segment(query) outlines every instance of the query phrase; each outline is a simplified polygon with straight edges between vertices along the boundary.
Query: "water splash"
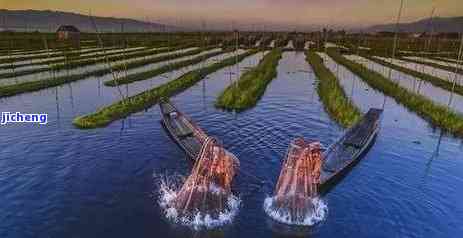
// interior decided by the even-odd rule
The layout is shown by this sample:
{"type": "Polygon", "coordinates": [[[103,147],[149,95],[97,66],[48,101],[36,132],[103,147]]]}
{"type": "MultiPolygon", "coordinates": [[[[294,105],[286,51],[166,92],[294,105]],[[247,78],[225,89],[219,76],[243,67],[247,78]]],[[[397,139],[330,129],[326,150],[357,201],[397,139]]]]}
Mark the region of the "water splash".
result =
{"type": "MultiPolygon", "coordinates": [[[[160,190],[159,204],[163,211],[166,218],[175,223],[191,227],[196,230],[216,228],[231,223],[238,212],[241,202],[239,198],[231,194],[227,197],[225,208],[215,216],[204,212],[196,211],[187,215],[182,215],[180,211],[174,206],[174,200],[178,197],[178,193],[181,188],[178,182],[164,178],[161,181],[159,192],[160,190]]],[[[217,193],[217,190],[213,191],[217,193]]]]}
{"type": "Polygon", "coordinates": [[[238,211],[240,200],[232,194],[231,189],[232,180],[235,174],[235,170],[239,165],[237,158],[225,150],[213,137],[207,137],[196,160],[190,175],[180,186],[174,186],[181,183],[171,183],[167,180],[161,181],[159,205],[164,209],[165,216],[174,222],[190,226],[196,229],[205,228],[212,228],[230,223],[238,211]]]}
{"type": "Polygon", "coordinates": [[[270,217],[280,222],[291,225],[312,225],[324,219],[327,212],[327,207],[318,196],[318,189],[320,182],[320,173],[323,161],[321,155],[321,146],[319,142],[315,141],[306,141],[302,138],[297,138],[290,145],[274,192],[274,196],[266,199],[264,203],[264,209],[270,217]]]}
{"type": "Polygon", "coordinates": [[[267,197],[264,202],[264,211],[273,219],[277,221],[288,225],[311,226],[323,221],[326,217],[328,213],[328,207],[326,203],[322,199],[318,197],[313,198],[309,198],[305,203],[310,204],[310,208],[306,212],[295,215],[292,210],[284,207],[278,206],[278,204],[275,197],[267,197]]]}

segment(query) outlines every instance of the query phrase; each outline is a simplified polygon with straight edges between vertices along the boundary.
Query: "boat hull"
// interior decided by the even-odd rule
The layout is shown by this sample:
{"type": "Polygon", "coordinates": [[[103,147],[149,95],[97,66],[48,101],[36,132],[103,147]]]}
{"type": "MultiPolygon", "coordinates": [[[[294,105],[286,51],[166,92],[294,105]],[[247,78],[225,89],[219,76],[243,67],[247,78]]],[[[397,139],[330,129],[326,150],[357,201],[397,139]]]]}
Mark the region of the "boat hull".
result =
{"type": "Polygon", "coordinates": [[[334,159],[336,169],[332,170],[323,169],[321,181],[319,187],[319,192],[324,193],[328,192],[332,187],[343,179],[351,170],[365,155],[374,144],[380,129],[379,123],[382,115],[382,110],[378,109],[371,109],[362,120],[358,124],[353,126],[341,139],[336,142],[332,148],[324,154],[325,164],[329,158],[332,163],[334,159]],[[344,156],[349,157],[349,159],[336,162],[336,156],[341,158],[344,156]],[[345,142],[349,140],[349,137],[353,137],[354,145],[345,142]],[[357,134],[361,134],[360,139],[354,137],[357,134]],[[369,129],[365,132],[361,132],[361,129],[369,129]],[[347,151],[349,152],[346,156],[342,153],[347,151]]]}

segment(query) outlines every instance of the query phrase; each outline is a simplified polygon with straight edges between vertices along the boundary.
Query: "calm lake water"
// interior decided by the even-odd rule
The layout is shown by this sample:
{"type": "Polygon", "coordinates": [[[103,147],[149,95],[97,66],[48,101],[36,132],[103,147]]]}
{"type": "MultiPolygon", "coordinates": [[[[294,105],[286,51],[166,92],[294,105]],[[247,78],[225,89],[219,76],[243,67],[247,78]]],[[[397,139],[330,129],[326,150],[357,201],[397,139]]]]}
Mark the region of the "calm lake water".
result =
{"type": "MultiPolygon", "coordinates": [[[[185,155],[169,137],[161,126],[158,106],[113,123],[106,128],[91,130],[77,130],[71,124],[73,117],[91,112],[118,99],[117,89],[102,86],[102,79],[91,78],[60,87],[3,99],[0,103],[0,111],[49,113],[49,124],[45,126],[31,125],[7,125],[0,128],[0,237],[221,237],[398,237],[459,237],[463,232],[463,145],[461,140],[447,136],[390,98],[386,98],[386,102],[382,128],[375,144],[358,165],[323,198],[328,207],[328,214],[324,221],[309,229],[299,230],[272,222],[263,211],[263,200],[272,193],[279,174],[283,157],[290,141],[298,136],[320,140],[325,146],[333,143],[344,131],[326,115],[316,91],[316,79],[303,53],[285,52],[279,64],[277,76],[255,108],[236,114],[215,109],[214,103],[218,95],[230,82],[230,72],[236,72],[235,66],[218,71],[193,87],[172,98],[173,102],[210,134],[220,139],[226,147],[240,159],[241,168],[234,182],[234,190],[241,200],[241,207],[232,224],[215,230],[199,231],[172,224],[165,219],[158,204],[160,177],[177,175],[187,176],[192,165],[185,155]]],[[[364,113],[371,107],[382,107],[384,96],[370,88],[349,71],[326,58],[327,65],[341,78],[341,83],[349,97],[364,113]]],[[[158,77],[136,83],[122,89],[132,94],[168,81],[167,77],[158,77]]],[[[262,53],[246,58],[240,65],[242,69],[256,65],[262,53]]],[[[184,69],[170,73],[171,79],[181,75],[184,69]]]]}

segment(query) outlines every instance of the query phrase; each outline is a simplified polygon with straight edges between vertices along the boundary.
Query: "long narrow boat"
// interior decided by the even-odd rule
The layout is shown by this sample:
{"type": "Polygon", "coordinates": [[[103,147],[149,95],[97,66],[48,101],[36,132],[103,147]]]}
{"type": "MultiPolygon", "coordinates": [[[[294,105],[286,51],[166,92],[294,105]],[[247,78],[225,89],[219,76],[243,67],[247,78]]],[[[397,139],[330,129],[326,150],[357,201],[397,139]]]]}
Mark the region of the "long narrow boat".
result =
{"type": "Polygon", "coordinates": [[[312,225],[314,222],[323,218],[323,212],[319,212],[319,192],[324,193],[328,191],[336,181],[340,179],[352,166],[362,158],[362,155],[373,143],[379,130],[380,119],[382,114],[382,110],[376,109],[370,109],[360,122],[352,127],[335,143],[322,154],[321,144],[317,141],[300,138],[293,140],[288,149],[273,196],[265,202],[264,208],[268,215],[277,221],[292,225],[312,225]]]}
{"type": "Polygon", "coordinates": [[[185,152],[190,159],[195,160],[198,156],[202,146],[204,143],[207,137],[206,133],[199,127],[190,119],[176,108],[170,101],[166,100],[160,103],[160,109],[162,118],[162,122],[164,126],[167,130],[169,134],[174,140],[185,152]]]}
{"type": "Polygon", "coordinates": [[[215,138],[207,136],[205,132],[186,116],[177,109],[174,105],[167,101],[163,101],[160,105],[164,125],[171,136],[186,153],[189,157],[195,161],[191,173],[179,190],[174,193],[164,197],[161,205],[167,212],[169,219],[186,224],[194,224],[198,226],[209,226],[213,224],[222,224],[230,222],[236,211],[237,197],[232,194],[232,181],[236,173],[239,166],[239,161],[234,155],[223,148],[223,147],[215,138]]]}
{"type": "Polygon", "coordinates": [[[340,179],[361,159],[363,154],[372,146],[380,128],[380,122],[383,110],[374,108],[371,108],[357,124],[352,127],[336,142],[325,151],[322,156],[323,160],[323,164],[320,175],[320,190],[324,191],[328,190],[334,183],[340,179]]]}
{"type": "MultiPolygon", "coordinates": [[[[163,100],[160,104],[160,109],[162,118],[162,122],[164,126],[167,130],[169,134],[174,140],[185,152],[190,159],[196,161],[199,155],[200,155],[201,149],[206,142],[208,135],[197,125],[189,118],[176,108],[171,102],[167,100],[163,100]]],[[[231,157],[238,163],[238,159],[231,153],[229,151],[225,150],[226,155],[231,157]]]]}

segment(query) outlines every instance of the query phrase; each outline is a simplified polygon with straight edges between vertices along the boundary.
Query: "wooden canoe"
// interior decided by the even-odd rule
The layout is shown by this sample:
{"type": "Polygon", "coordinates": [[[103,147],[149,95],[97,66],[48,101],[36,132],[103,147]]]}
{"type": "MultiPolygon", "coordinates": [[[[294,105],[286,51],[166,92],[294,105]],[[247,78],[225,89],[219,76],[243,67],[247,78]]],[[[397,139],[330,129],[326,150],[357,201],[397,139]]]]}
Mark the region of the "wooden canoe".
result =
{"type": "Polygon", "coordinates": [[[379,131],[381,118],[383,110],[374,108],[371,108],[358,123],[349,129],[347,131],[341,138],[327,149],[323,154],[323,164],[320,177],[320,191],[327,191],[349,171],[356,163],[360,161],[365,152],[372,146],[379,131]]]}

